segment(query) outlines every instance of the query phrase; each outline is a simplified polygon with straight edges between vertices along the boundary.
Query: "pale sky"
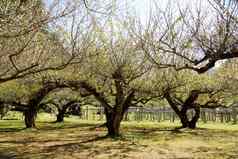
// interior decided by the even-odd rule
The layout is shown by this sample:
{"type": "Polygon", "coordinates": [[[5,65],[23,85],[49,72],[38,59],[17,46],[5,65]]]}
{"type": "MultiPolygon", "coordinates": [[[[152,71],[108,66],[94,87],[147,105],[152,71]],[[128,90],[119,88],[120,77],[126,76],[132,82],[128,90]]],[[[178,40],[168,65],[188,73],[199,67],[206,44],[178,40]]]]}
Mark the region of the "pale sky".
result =
{"type": "Polygon", "coordinates": [[[151,7],[153,9],[157,8],[154,6],[158,5],[157,6],[164,11],[166,11],[166,7],[167,7],[169,3],[173,8],[175,12],[178,11],[178,6],[182,9],[186,9],[184,8],[188,7],[195,11],[199,5],[204,10],[202,11],[207,11],[212,8],[211,7],[208,2],[208,0],[127,0],[127,2],[131,3],[131,5],[134,9],[135,7],[136,14],[142,18],[144,20],[146,20],[148,18],[151,11],[151,7]]]}
{"type": "MultiPolygon", "coordinates": [[[[210,8],[208,1],[209,0],[98,0],[98,3],[102,3],[102,7],[104,3],[107,4],[114,1],[119,4],[122,3],[122,4],[127,3],[131,9],[135,11],[138,16],[145,20],[150,15],[151,11],[151,10],[155,10],[156,6],[161,9],[165,11],[166,11],[166,7],[167,7],[169,3],[173,8],[176,11],[178,11],[178,6],[183,9],[184,9],[187,7],[191,8],[194,10],[201,4],[202,7],[201,8],[205,10],[203,11],[209,10],[206,8],[210,8]]],[[[70,2],[72,0],[44,0],[44,1],[48,7],[51,3],[51,5],[55,2],[61,2],[62,4],[70,2]]],[[[82,0],[77,0],[80,1],[82,0]]]]}

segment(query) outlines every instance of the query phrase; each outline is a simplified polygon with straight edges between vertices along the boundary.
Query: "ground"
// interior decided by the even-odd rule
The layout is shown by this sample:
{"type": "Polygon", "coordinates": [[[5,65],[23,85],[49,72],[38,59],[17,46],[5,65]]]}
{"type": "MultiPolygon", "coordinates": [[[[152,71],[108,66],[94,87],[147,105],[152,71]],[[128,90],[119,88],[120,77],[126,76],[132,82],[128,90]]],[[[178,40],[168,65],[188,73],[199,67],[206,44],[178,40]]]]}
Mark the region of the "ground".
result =
{"type": "Polygon", "coordinates": [[[99,125],[103,122],[88,121],[68,118],[65,123],[59,124],[43,121],[39,119],[37,123],[38,129],[23,129],[24,127],[22,120],[0,120],[0,159],[105,159],[109,158],[116,159],[122,158],[123,159],[206,159],[238,159],[238,125],[213,123],[205,124],[199,124],[199,128],[195,130],[184,129],[182,130],[174,130],[178,123],[175,124],[167,122],[158,123],[154,122],[124,122],[121,129],[122,137],[114,139],[106,138],[106,128],[95,128],[95,126],[99,125]]]}

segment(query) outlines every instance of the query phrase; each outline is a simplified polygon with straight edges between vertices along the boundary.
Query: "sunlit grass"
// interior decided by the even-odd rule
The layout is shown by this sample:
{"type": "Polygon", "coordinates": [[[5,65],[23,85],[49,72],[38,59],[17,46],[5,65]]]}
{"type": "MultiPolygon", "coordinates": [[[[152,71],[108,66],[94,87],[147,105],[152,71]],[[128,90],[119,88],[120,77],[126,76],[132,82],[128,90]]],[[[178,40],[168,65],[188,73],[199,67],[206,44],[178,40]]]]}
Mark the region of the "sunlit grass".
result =
{"type": "Polygon", "coordinates": [[[178,158],[183,159],[238,159],[238,125],[233,125],[230,123],[199,123],[198,129],[194,130],[185,129],[179,130],[174,129],[180,125],[178,121],[174,123],[166,122],[123,122],[121,127],[122,137],[117,140],[103,137],[106,135],[106,128],[94,128],[105,121],[90,121],[82,120],[76,117],[65,118],[65,123],[53,123],[55,117],[45,113],[39,115],[37,121],[37,129],[24,129],[24,124],[22,120],[0,120],[0,158],[7,157],[22,159],[44,159],[49,158],[56,159],[95,158],[102,159],[111,158],[150,159],[165,158],[174,159],[178,158]]]}

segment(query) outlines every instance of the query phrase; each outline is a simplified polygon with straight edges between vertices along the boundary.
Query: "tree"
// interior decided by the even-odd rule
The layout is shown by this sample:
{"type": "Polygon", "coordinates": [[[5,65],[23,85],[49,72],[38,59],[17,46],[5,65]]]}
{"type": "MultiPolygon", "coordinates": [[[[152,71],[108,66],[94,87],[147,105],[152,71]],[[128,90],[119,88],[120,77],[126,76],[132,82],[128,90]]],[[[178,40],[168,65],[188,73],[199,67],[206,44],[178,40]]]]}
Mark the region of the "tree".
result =
{"type": "Polygon", "coordinates": [[[77,87],[77,89],[80,85],[80,82],[79,84],[76,82],[69,82],[58,80],[50,81],[46,80],[46,81],[35,83],[34,82],[33,87],[36,87],[35,89],[30,92],[26,95],[24,101],[23,99],[19,100],[12,98],[3,100],[3,98],[1,101],[6,104],[8,104],[14,106],[14,110],[16,107],[18,111],[19,110],[23,112],[25,118],[25,122],[26,128],[32,128],[36,127],[35,122],[35,121],[39,107],[42,101],[51,91],[62,88],[72,88],[77,87]]]}
{"type": "Polygon", "coordinates": [[[67,110],[68,109],[74,106],[77,106],[75,104],[79,103],[77,102],[79,101],[70,101],[68,102],[61,107],[56,107],[58,108],[58,112],[56,122],[63,122],[64,120],[64,115],[66,114],[67,110]]]}
{"type": "Polygon", "coordinates": [[[207,100],[204,104],[200,104],[198,100],[198,98],[200,95],[207,94],[212,94],[212,92],[210,91],[195,90],[191,90],[189,93],[189,95],[184,101],[174,96],[174,97],[171,96],[169,92],[166,92],[164,96],[165,98],[168,102],[171,107],[179,117],[182,124],[182,128],[187,128],[187,127],[192,129],[196,128],[196,125],[200,117],[200,108],[208,108],[212,109],[217,108],[222,106],[218,104],[218,101],[211,99],[207,100]],[[189,120],[188,111],[190,110],[194,110],[193,116],[189,120]]]}
{"type": "MultiPolygon", "coordinates": [[[[152,13],[147,23],[138,22],[133,28],[130,28],[132,34],[140,40],[140,46],[143,51],[143,53],[147,55],[156,68],[168,68],[172,67],[176,71],[180,71],[185,69],[194,71],[200,74],[205,73],[209,70],[214,67],[217,62],[225,59],[229,59],[238,57],[237,40],[237,21],[235,20],[237,8],[234,6],[238,4],[232,4],[228,10],[230,14],[221,10],[222,7],[217,8],[212,5],[205,7],[210,7],[209,12],[203,9],[203,3],[193,8],[189,7],[183,9],[179,6],[174,10],[172,5],[170,2],[165,11],[158,7],[159,5],[155,5],[155,10],[150,12],[152,13]]],[[[197,101],[201,93],[206,86],[207,85],[204,81],[203,87],[195,88],[190,87],[189,91],[186,90],[187,98],[182,95],[183,100],[177,98],[175,91],[175,95],[171,96],[171,89],[173,94],[174,89],[184,84],[183,81],[176,81],[182,83],[170,86],[171,84],[167,85],[162,91],[165,92],[164,96],[180,118],[185,127],[191,125],[192,129],[195,125],[199,117],[199,110],[202,105],[197,101]],[[187,109],[193,109],[197,112],[192,120],[188,122],[188,118],[186,116],[187,109]]],[[[220,88],[218,84],[206,93],[209,94],[213,94],[213,91],[217,92],[220,88]]],[[[211,104],[218,104],[218,102],[212,100],[203,103],[211,106],[211,104]]],[[[187,76],[192,78],[193,74],[191,72],[190,74],[186,74],[187,76]]],[[[160,77],[157,81],[161,81],[160,77]]],[[[181,72],[182,75],[185,72],[181,72]]],[[[195,80],[190,81],[194,82],[195,80]]]]}
{"type": "MultiPolygon", "coordinates": [[[[141,25],[131,31],[141,40],[141,46],[145,53],[149,56],[151,61],[159,67],[172,67],[179,71],[179,70],[188,69],[195,71],[200,74],[206,72],[215,66],[218,61],[234,58],[238,57],[237,32],[238,24],[234,17],[237,17],[237,3],[225,3],[223,7],[221,7],[222,2],[219,0],[219,7],[213,3],[200,3],[200,6],[194,5],[194,8],[190,6],[184,9],[178,6],[176,11],[170,3],[166,9],[166,11],[158,7],[154,11],[147,25],[141,25]],[[209,8],[209,10],[204,10],[203,7],[209,8]],[[229,14],[223,10],[226,9],[229,13],[229,14]],[[225,5],[229,4],[229,6],[225,5]]],[[[158,4],[154,6],[159,6],[158,4]]]]}
{"type": "Polygon", "coordinates": [[[225,107],[229,106],[229,103],[225,102],[226,98],[225,84],[221,84],[219,79],[214,75],[208,74],[198,75],[190,70],[182,71],[178,72],[172,68],[168,68],[162,70],[156,71],[157,75],[154,76],[153,85],[150,90],[151,94],[160,98],[160,100],[166,100],[169,105],[174,111],[180,119],[183,128],[192,128],[192,129],[196,128],[196,124],[200,117],[200,108],[207,108],[214,109],[220,107],[225,107]]]}
{"type": "Polygon", "coordinates": [[[50,3],[46,5],[40,0],[13,1],[3,0],[0,3],[2,13],[0,31],[1,31],[0,38],[1,43],[0,48],[1,52],[0,57],[1,62],[0,67],[1,68],[0,75],[0,83],[3,83],[12,80],[25,77],[25,76],[49,70],[59,70],[64,68],[70,64],[79,62],[82,56],[86,51],[87,45],[83,42],[84,40],[88,42],[88,38],[86,38],[87,30],[83,32],[78,32],[82,27],[86,27],[86,13],[83,11],[80,12],[75,9],[80,9],[84,6],[72,2],[60,9],[60,2],[50,3]],[[65,21],[69,24],[69,22],[71,26],[64,25],[65,21]],[[80,17],[77,22],[75,21],[76,17],[80,17]],[[64,18],[68,19],[64,20],[64,18]]]}
{"type": "Polygon", "coordinates": [[[237,59],[231,59],[221,64],[221,65],[217,70],[215,74],[215,76],[220,82],[221,80],[222,85],[224,85],[224,98],[226,99],[226,103],[230,104],[233,103],[237,103],[237,68],[237,59]]]}
{"type": "MultiPolygon", "coordinates": [[[[0,2],[2,11],[1,20],[2,24],[0,27],[1,32],[0,36],[1,46],[0,44],[1,53],[0,58],[1,62],[0,81],[1,84],[8,85],[8,82],[20,78],[24,80],[34,78],[34,82],[38,83],[41,79],[37,77],[43,74],[58,74],[57,70],[61,70],[72,64],[80,63],[82,61],[82,57],[87,56],[87,50],[91,44],[90,41],[92,40],[89,35],[90,23],[87,18],[87,14],[85,10],[81,10],[83,6],[82,3],[74,3],[72,2],[62,8],[58,6],[62,4],[58,2],[45,5],[41,0],[27,1],[7,1],[5,0],[0,2]]],[[[40,101],[54,88],[50,86],[47,86],[28,96],[27,100],[9,99],[7,103],[12,104],[19,110],[24,106],[25,121],[27,127],[33,127],[35,126],[34,122],[36,114],[36,109],[40,101]]]]}
{"type": "Polygon", "coordinates": [[[73,91],[69,88],[67,90],[67,88],[65,89],[58,90],[55,92],[50,94],[41,102],[40,107],[45,110],[49,110],[50,109],[56,112],[57,113],[56,118],[56,122],[62,122],[64,121],[64,117],[66,114],[81,115],[81,105],[86,103],[83,103],[82,100],[84,99],[81,99],[79,92],[73,91]]]}
{"type": "Polygon", "coordinates": [[[95,23],[94,29],[95,41],[95,50],[99,53],[95,56],[89,58],[82,63],[81,62],[81,67],[75,67],[75,70],[73,70],[73,75],[77,71],[78,75],[75,76],[85,80],[86,82],[81,86],[85,91],[85,95],[93,95],[98,102],[104,107],[106,118],[106,124],[108,131],[108,135],[112,137],[119,136],[120,132],[119,133],[120,124],[127,109],[131,106],[138,87],[137,82],[143,79],[149,71],[151,67],[150,63],[146,57],[138,53],[140,50],[137,44],[137,40],[130,37],[128,33],[123,29],[118,27],[122,25],[119,23],[113,24],[113,22],[109,23],[109,28],[105,27],[101,27],[99,24],[95,23]],[[113,32],[113,28],[118,31],[113,32]],[[111,32],[107,32],[107,29],[111,30],[111,32]]]}

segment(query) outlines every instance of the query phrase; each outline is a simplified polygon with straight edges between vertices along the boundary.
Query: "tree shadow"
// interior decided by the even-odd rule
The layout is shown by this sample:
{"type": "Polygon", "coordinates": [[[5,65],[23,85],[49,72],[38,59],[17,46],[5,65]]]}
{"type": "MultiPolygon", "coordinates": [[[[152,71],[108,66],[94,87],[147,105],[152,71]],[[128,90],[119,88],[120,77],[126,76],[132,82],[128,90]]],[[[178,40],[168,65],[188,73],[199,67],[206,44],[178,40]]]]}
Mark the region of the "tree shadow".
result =
{"type": "MultiPolygon", "coordinates": [[[[131,151],[135,151],[137,150],[134,143],[122,142],[118,141],[118,142],[113,138],[108,137],[110,136],[105,135],[104,136],[100,136],[90,139],[79,142],[77,142],[62,144],[49,146],[42,151],[47,154],[54,152],[56,152],[59,150],[66,152],[76,153],[80,153],[82,152],[87,153],[89,158],[91,157],[93,158],[98,155],[103,154],[103,153],[109,155],[107,156],[113,155],[111,151],[109,150],[114,150],[114,151],[118,150],[122,153],[126,154],[131,151]],[[95,142],[106,140],[111,144],[102,145],[101,146],[101,142],[99,143],[95,143],[95,142]],[[110,143],[111,141],[112,139],[114,143],[115,141],[115,144],[110,143]]],[[[102,142],[102,144],[104,144],[104,142],[102,142]]],[[[113,156],[110,157],[113,158],[113,156]]]]}
{"type": "Polygon", "coordinates": [[[0,152],[0,159],[16,159],[16,155],[12,153],[6,153],[0,152]]]}
{"type": "Polygon", "coordinates": [[[128,132],[130,132],[125,135],[126,139],[139,139],[137,140],[143,139],[147,139],[158,140],[158,137],[161,136],[165,137],[168,140],[172,140],[175,138],[179,138],[189,136],[194,136],[207,137],[211,136],[211,131],[208,130],[210,129],[204,128],[200,128],[192,129],[177,127],[169,128],[169,127],[167,128],[145,128],[129,129],[128,132]]]}
{"type": "Polygon", "coordinates": [[[78,124],[64,123],[65,122],[61,123],[52,123],[51,121],[50,125],[42,126],[44,127],[39,127],[38,129],[43,131],[54,130],[63,129],[78,128],[87,127],[91,128],[89,127],[94,127],[95,125],[96,124],[84,123],[76,123],[78,124]]]}
{"type": "MultiPolygon", "coordinates": [[[[137,152],[149,145],[137,142],[137,139],[141,140],[145,139],[149,139],[148,141],[149,143],[151,138],[154,141],[166,140],[167,141],[186,136],[190,137],[197,135],[207,138],[215,139],[223,133],[220,130],[218,135],[211,135],[212,131],[206,128],[198,128],[194,130],[186,129],[188,128],[183,129],[179,127],[160,127],[156,128],[130,127],[122,127],[122,132],[124,135],[118,138],[113,139],[108,136],[102,136],[105,134],[105,130],[91,133],[90,128],[94,127],[97,124],[78,123],[74,123],[69,125],[64,125],[61,127],[56,127],[50,124],[39,129],[39,134],[37,129],[37,134],[33,133],[31,138],[25,138],[25,137],[21,139],[11,138],[10,142],[9,139],[4,139],[7,141],[0,141],[0,145],[3,144],[2,148],[7,148],[3,145],[9,146],[6,153],[1,153],[1,151],[4,152],[3,149],[0,151],[0,159],[15,159],[15,155],[11,155],[10,148],[10,143],[15,148],[21,146],[29,146],[33,145],[31,149],[21,149],[20,151],[16,149],[12,149],[12,153],[16,151],[17,155],[16,158],[24,157],[26,159],[37,158],[37,156],[43,158],[58,158],[61,154],[63,159],[65,155],[73,155],[67,158],[74,158],[73,154],[74,155],[80,154],[85,155],[89,155],[89,158],[93,158],[97,155],[104,155],[110,158],[119,157],[115,154],[118,152],[124,156],[123,158],[127,158],[128,153],[133,152],[137,152]],[[41,135],[39,139],[37,135],[39,135],[51,133],[50,130],[59,130],[54,132],[59,136],[54,137],[50,136],[49,138],[42,138],[41,135]],[[70,128],[84,128],[71,131],[65,131],[61,134],[61,129],[66,129],[70,128]],[[68,133],[76,133],[76,135],[69,136],[65,135],[68,133]],[[41,134],[41,131],[48,131],[41,134]],[[7,152],[9,150],[9,155],[7,152]],[[81,135],[81,131],[83,131],[81,135]]],[[[17,129],[15,128],[11,128],[10,130],[17,129]]],[[[85,156],[81,157],[85,159],[85,156]]],[[[25,129],[21,129],[21,131],[25,129]]]]}
{"type": "MultiPolygon", "coordinates": [[[[0,132],[19,132],[24,130],[27,128],[0,128],[0,132]]],[[[1,159],[1,158],[0,157],[0,159],[1,159]]]]}
{"type": "Polygon", "coordinates": [[[110,138],[110,137],[106,135],[104,136],[99,136],[95,138],[83,141],[79,142],[80,144],[87,143],[94,142],[102,140],[109,138],[110,138]]]}
{"type": "MultiPolygon", "coordinates": [[[[0,132],[20,132],[26,130],[32,130],[30,129],[37,131],[37,130],[42,131],[48,131],[62,129],[78,128],[81,127],[89,127],[89,129],[96,126],[94,125],[96,124],[91,124],[83,123],[73,124],[65,125],[65,123],[60,123],[44,122],[38,122],[38,125],[39,123],[44,124],[50,124],[48,125],[40,126],[39,124],[36,128],[30,128],[20,127],[6,128],[0,127],[0,132]],[[59,125],[56,124],[61,124],[59,125]]],[[[68,124],[67,122],[66,124],[68,124]]]]}
{"type": "Polygon", "coordinates": [[[169,128],[170,129],[166,128],[136,128],[138,129],[133,129],[129,130],[132,132],[141,133],[144,135],[148,135],[152,133],[161,132],[167,132],[178,133],[182,133],[181,129],[177,128],[171,128],[173,129],[169,128]]]}

